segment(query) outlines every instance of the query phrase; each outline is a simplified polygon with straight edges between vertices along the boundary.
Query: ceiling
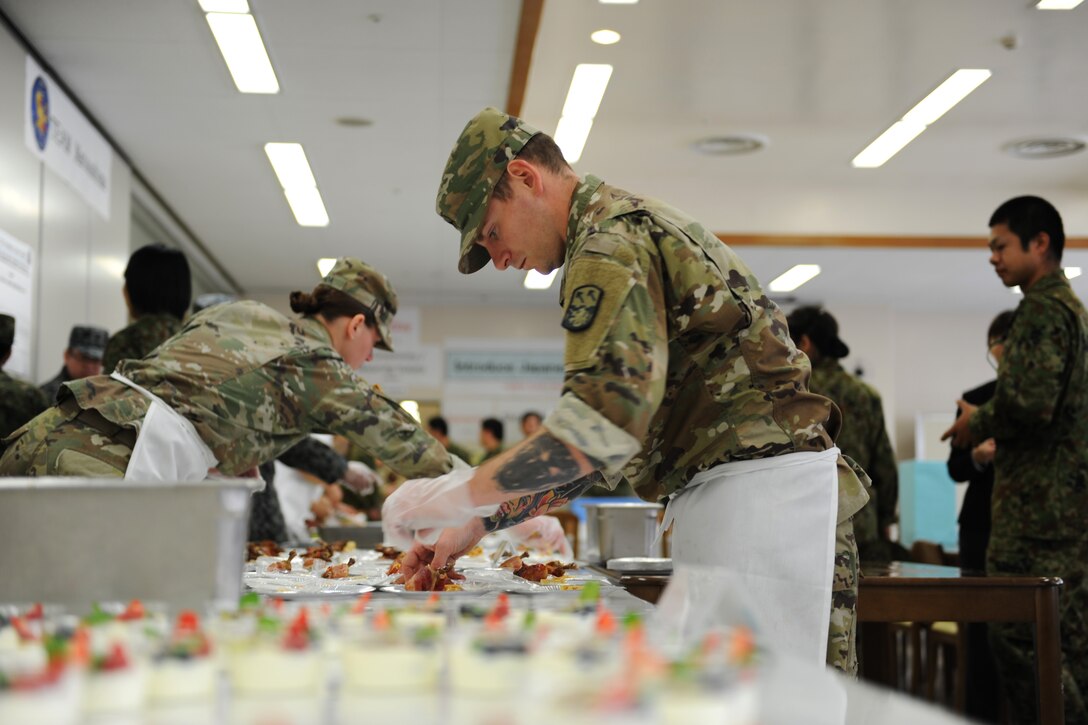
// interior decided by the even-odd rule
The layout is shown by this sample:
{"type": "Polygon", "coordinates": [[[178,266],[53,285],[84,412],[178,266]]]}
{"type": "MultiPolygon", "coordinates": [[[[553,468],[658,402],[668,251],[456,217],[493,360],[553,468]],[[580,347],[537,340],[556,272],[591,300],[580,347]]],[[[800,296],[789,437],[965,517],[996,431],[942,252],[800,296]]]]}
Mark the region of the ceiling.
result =
{"type": "MultiPolygon", "coordinates": [[[[747,246],[737,250],[764,280],[799,262],[819,262],[825,272],[795,293],[800,301],[988,311],[1009,307],[1010,297],[987,267],[984,236],[989,213],[1004,199],[1022,193],[1040,194],[1057,203],[1071,236],[1088,236],[1088,153],[1045,161],[1012,158],[1001,147],[1015,139],[1053,135],[1088,138],[1088,4],[1070,12],[1039,12],[1026,0],[643,0],[635,5],[602,5],[593,0],[551,0],[543,5],[521,115],[547,132],[554,130],[575,64],[609,62],[616,68],[577,170],[673,203],[721,234],[735,235],[977,236],[979,249],[747,246]],[[958,67],[990,67],[994,76],[881,169],[856,170],[848,162],[864,146],[958,67]],[[696,139],[739,132],[760,133],[770,144],[758,154],[712,158],[693,151],[696,139]],[[615,46],[595,46],[588,34],[605,26],[624,36],[615,46]]],[[[0,7],[225,269],[250,293],[290,290],[316,278],[315,258],[353,254],[388,272],[406,303],[556,304],[556,293],[523,291],[519,274],[489,269],[467,278],[455,271],[457,233],[434,214],[434,194],[447,153],[465,121],[484,105],[506,106],[521,5],[513,0],[250,0],[282,88],[276,96],[237,93],[196,2],[0,0],[0,7]],[[261,148],[268,140],[303,143],[332,220],[328,228],[297,227],[261,148]],[[373,125],[350,129],[334,122],[345,115],[370,119],[373,125]]],[[[1088,250],[1071,249],[1065,264],[1088,267],[1088,250]]]]}

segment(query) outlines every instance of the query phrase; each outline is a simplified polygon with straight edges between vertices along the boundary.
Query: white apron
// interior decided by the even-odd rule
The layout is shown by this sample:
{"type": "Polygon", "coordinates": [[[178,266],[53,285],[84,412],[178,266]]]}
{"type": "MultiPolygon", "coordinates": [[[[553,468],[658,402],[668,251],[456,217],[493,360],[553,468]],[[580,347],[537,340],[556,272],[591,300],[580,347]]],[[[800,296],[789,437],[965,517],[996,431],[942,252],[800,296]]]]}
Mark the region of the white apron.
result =
{"type": "Polygon", "coordinates": [[[671,539],[672,558],[678,568],[688,565],[713,568],[722,579],[742,590],[765,646],[821,666],[825,663],[829,624],[836,534],[839,448],[819,452],[802,452],[755,460],[722,464],[695,476],[690,483],[670,500],[660,531],[675,523],[671,539]]]}
{"type": "Polygon", "coordinates": [[[138,391],[150,400],[150,404],[141,424],[124,479],[167,483],[200,481],[207,478],[209,469],[218,464],[211,450],[198,435],[192,423],[178,413],[156,396],[117,372],[112,372],[112,378],[138,391]]]}

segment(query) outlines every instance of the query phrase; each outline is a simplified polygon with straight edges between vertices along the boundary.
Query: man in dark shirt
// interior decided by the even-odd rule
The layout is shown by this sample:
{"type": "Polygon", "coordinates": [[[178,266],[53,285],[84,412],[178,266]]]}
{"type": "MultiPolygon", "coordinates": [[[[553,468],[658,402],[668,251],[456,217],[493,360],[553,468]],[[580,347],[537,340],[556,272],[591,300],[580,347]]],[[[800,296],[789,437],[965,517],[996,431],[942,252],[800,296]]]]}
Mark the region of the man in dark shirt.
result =
{"type": "MultiPolygon", "coordinates": [[[[990,438],[972,447],[952,447],[947,464],[949,474],[954,481],[969,482],[959,517],[959,551],[961,568],[966,571],[984,572],[991,525],[991,495],[994,481],[993,460],[996,449],[994,439],[990,438]]],[[[966,714],[981,721],[996,722],[999,714],[999,684],[988,641],[988,626],[984,623],[967,624],[966,714]]],[[[996,316],[988,330],[988,357],[996,368],[1004,354],[1005,339],[1011,326],[1014,313],[1009,309],[996,316]]],[[[975,406],[983,405],[993,397],[996,379],[963,393],[963,400],[975,406]]]]}

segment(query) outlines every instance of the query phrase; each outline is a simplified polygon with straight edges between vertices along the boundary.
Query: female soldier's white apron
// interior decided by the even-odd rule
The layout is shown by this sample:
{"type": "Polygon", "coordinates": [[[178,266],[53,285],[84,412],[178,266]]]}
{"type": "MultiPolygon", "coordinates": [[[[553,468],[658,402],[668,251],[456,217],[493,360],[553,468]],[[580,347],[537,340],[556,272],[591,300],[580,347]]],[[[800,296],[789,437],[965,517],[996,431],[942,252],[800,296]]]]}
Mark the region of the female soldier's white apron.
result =
{"type": "Polygon", "coordinates": [[[218,464],[211,450],[198,435],[192,423],[175,411],[161,399],[117,372],[112,372],[112,378],[138,391],[150,400],[150,404],[140,426],[133,451],[125,473],[125,480],[165,482],[181,482],[200,481],[207,478],[209,469],[218,464]]]}
{"type": "Polygon", "coordinates": [[[722,464],[699,474],[669,501],[661,530],[675,522],[671,540],[672,557],[677,568],[686,564],[713,567],[731,584],[740,588],[760,631],[759,636],[770,648],[821,666],[826,660],[834,562],[838,483],[837,467],[838,447],[822,452],[801,452],[763,459],[722,464]]]}

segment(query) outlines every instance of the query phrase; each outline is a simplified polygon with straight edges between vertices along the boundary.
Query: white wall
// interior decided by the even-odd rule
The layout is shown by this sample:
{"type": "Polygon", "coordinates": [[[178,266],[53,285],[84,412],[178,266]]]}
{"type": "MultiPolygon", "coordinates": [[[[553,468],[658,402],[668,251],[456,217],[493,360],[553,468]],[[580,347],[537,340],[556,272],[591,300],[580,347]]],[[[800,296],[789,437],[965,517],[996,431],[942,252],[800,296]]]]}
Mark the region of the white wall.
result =
{"type": "Polygon", "coordinates": [[[0,178],[0,227],[33,248],[36,265],[36,287],[31,362],[38,383],[58,372],[71,327],[76,324],[97,324],[114,332],[126,323],[126,312],[121,292],[121,274],[129,253],[130,208],[130,170],[115,154],[111,174],[110,219],[105,220],[79,197],[66,183],[46,168],[24,145],[25,80],[25,50],[6,30],[0,27],[0,100],[0,178]]]}

